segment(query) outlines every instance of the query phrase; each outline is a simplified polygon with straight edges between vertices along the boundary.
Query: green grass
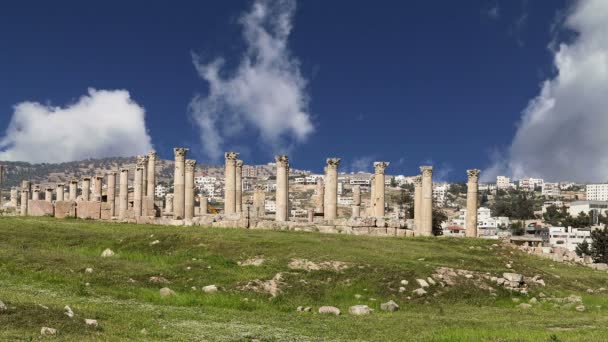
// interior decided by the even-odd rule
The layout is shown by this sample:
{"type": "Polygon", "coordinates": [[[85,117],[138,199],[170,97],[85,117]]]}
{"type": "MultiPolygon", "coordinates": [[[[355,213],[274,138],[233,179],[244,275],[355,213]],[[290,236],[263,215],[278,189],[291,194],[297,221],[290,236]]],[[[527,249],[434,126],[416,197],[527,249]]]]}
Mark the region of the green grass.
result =
{"type": "Polygon", "coordinates": [[[608,335],[608,292],[589,294],[585,290],[608,287],[608,274],[580,266],[569,266],[530,256],[506,247],[492,247],[493,241],[469,239],[425,238],[381,238],[297,232],[120,224],[78,220],[57,220],[50,218],[0,218],[0,300],[9,306],[9,311],[0,312],[0,340],[98,340],[321,341],[401,341],[405,340],[436,341],[582,341],[605,340],[608,335]],[[531,287],[528,297],[497,288],[496,298],[464,277],[454,287],[433,286],[424,298],[412,295],[416,278],[427,278],[441,265],[498,275],[511,271],[530,276],[541,274],[547,287],[531,287]],[[518,297],[523,302],[541,293],[561,298],[573,294],[582,296],[587,310],[583,312],[543,302],[528,310],[519,309],[511,297],[518,297]],[[295,257],[317,262],[338,261],[349,263],[349,268],[340,272],[292,270],[287,265],[295,257]],[[275,297],[242,289],[249,281],[270,279],[280,271],[283,275],[282,293],[275,297]],[[357,317],[348,314],[348,306],[365,303],[375,310],[371,315],[357,317]],[[321,315],[315,312],[321,305],[334,305],[343,311],[340,317],[321,315]],[[401,306],[400,312],[388,313],[380,310],[380,303],[393,299],[401,306]],[[261,255],[266,261],[260,266],[239,266],[237,262],[261,255]],[[40,329],[44,326],[58,329],[57,337],[40,337],[40,329]],[[211,283],[221,287],[217,294],[203,294],[200,288],[211,283]],[[175,296],[162,298],[157,291],[165,285],[175,291],[175,296]],[[152,284],[147,280],[152,276],[163,276],[170,284],[152,284]],[[100,328],[86,328],[84,318],[98,319],[100,328]],[[76,315],[72,320],[63,314],[64,305],[69,305],[76,315]],[[117,254],[110,258],[101,258],[100,254],[108,247],[117,254]],[[406,293],[398,293],[401,279],[409,280],[406,293]],[[313,313],[302,313],[295,310],[300,305],[313,307],[313,313]],[[513,261],[513,270],[505,268],[508,261],[513,261]],[[93,274],[84,273],[87,267],[94,268],[93,274]],[[161,243],[149,245],[156,239],[161,243]]]}

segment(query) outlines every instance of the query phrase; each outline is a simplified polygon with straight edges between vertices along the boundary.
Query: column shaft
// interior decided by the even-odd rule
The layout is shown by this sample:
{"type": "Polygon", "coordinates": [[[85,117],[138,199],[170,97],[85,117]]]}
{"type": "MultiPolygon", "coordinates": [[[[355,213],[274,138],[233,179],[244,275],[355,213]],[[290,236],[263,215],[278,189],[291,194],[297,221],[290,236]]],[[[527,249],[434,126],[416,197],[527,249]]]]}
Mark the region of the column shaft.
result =
{"type": "Polygon", "coordinates": [[[135,171],[134,184],[133,209],[135,218],[142,216],[142,210],[143,188],[143,178],[144,168],[138,164],[135,171]]]}
{"type": "Polygon", "coordinates": [[[467,186],[467,198],[465,230],[467,237],[477,237],[478,235],[477,227],[478,195],[478,179],[480,170],[476,169],[467,170],[468,179],[467,186]]]}
{"type": "Polygon", "coordinates": [[[194,176],[196,164],[195,160],[189,159],[185,161],[185,201],[184,207],[185,211],[184,218],[191,221],[194,216],[194,176]]]}
{"type": "Polygon", "coordinates": [[[275,221],[281,222],[288,221],[289,215],[289,185],[288,181],[289,167],[288,156],[284,155],[279,155],[275,157],[276,163],[276,210],[275,221]]]}
{"type": "Polygon", "coordinates": [[[68,199],[71,201],[76,201],[77,199],[78,181],[75,179],[71,179],[69,185],[69,194],[68,199]]]}
{"type": "Polygon", "coordinates": [[[232,214],[236,212],[236,161],[238,157],[238,153],[234,152],[225,152],[225,178],[224,201],[224,214],[232,214]]]}
{"type": "Polygon", "coordinates": [[[327,165],[326,166],[325,186],[324,197],[325,197],[324,204],[324,220],[335,220],[337,217],[337,183],[338,167],[340,162],[340,158],[328,158],[326,161],[327,165]]]}
{"type": "Polygon", "coordinates": [[[128,203],[128,169],[123,167],[120,171],[119,197],[119,219],[127,219],[128,203]]]}
{"type": "Polygon", "coordinates": [[[56,201],[64,201],[64,184],[62,183],[58,184],[57,183],[56,194],[56,201]]]}
{"type": "Polygon", "coordinates": [[[243,211],[242,206],[242,174],[243,162],[242,160],[238,160],[236,161],[235,184],[235,208],[236,212],[240,212],[239,213],[243,211]]]}
{"type": "Polygon", "coordinates": [[[29,196],[29,191],[25,190],[22,190],[21,193],[21,199],[20,216],[25,216],[27,215],[29,196]]]}
{"type": "Polygon", "coordinates": [[[185,160],[188,149],[184,148],[174,148],[175,165],[174,180],[174,188],[173,211],[173,215],[174,219],[183,219],[185,215],[185,160]]]}
{"type": "Polygon", "coordinates": [[[205,196],[199,196],[200,215],[206,215],[208,212],[208,198],[205,196]]]}
{"type": "Polygon", "coordinates": [[[433,166],[421,166],[420,169],[422,173],[422,191],[421,224],[420,235],[427,236],[432,236],[432,210],[433,196],[432,189],[433,185],[432,182],[432,178],[433,166]]]}
{"type": "Polygon", "coordinates": [[[82,184],[82,197],[83,201],[90,201],[90,196],[91,178],[89,177],[84,177],[81,184],[82,184]]]}
{"type": "Polygon", "coordinates": [[[116,204],[115,200],[116,196],[116,172],[114,171],[110,171],[107,175],[108,178],[107,183],[107,199],[108,205],[110,209],[110,217],[112,217],[116,216],[116,208],[115,204],[116,204]]]}
{"type": "Polygon", "coordinates": [[[419,234],[421,231],[422,224],[421,221],[422,197],[422,177],[419,175],[415,177],[414,182],[414,231],[419,234]]]}
{"type": "Polygon", "coordinates": [[[375,185],[374,189],[375,203],[375,209],[374,216],[377,218],[383,218],[385,215],[385,170],[389,163],[387,162],[374,162],[374,171],[375,169],[374,177],[375,185]]]}

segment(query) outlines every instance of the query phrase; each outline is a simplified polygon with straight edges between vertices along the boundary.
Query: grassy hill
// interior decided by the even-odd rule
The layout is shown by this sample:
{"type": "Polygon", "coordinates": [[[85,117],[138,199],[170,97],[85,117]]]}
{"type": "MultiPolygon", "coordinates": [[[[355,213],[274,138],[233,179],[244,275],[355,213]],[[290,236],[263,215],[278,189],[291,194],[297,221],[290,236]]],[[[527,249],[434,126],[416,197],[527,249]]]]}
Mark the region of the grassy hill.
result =
{"type": "Polygon", "coordinates": [[[495,341],[601,341],[608,336],[608,298],[601,288],[608,287],[608,274],[580,266],[569,266],[530,256],[486,240],[433,238],[382,238],[330,235],[314,233],[119,224],[77,220],[57,220],[49,218],[0,218],[0,299],[8,308],[0,311],[0,340],[38,340],[42,326],[57,329],[56,340],[159,340],[290,341],[351,340],[386,341],[421,340],[454,341],[486,340],[495,341]],[[537,274],[547,285],[530,285],[527,295],[509,291],[486,278],[501,276],[503,272],[516,272],[531,277],[537,274]],[[417,278],[427,279],[431,275],[436,281],[422,297],[414,294],[417,278]],[[436,275],[440,266],[473,272],[441,279],[436,275]],[[348,307],[363,303],[374,310],[370,315],[355,316],[348,313],[348,307]],[[343,313],[339,316],[318,314],[317,309],[324,304],[338,307],[343,313]],[[380,311],[380,304],[392,299],[400,305],[399,312],[380,311]],[[559,298],[580,295],[585,312],[575,310],[582,303],[568,303],[559,298]],[[213,284],[219,288],[218,293],[204,293],[200,288],[213,284]],[[158,290],[167,286],[176,294],[162,298],[158,290]],[[527,309],[518,306],[534,297],[540,301],[527,309]],[[85,326],[84,318],[97,319],[99,328],[85,326]],[[99,255],[108,247],[116,255],[104,258],[99,255]],[[63,313],[67,304],[76,315],[71,319],[63,313]],[[297,306],[311,307],[313,312],[298,312],[297,306]]]}

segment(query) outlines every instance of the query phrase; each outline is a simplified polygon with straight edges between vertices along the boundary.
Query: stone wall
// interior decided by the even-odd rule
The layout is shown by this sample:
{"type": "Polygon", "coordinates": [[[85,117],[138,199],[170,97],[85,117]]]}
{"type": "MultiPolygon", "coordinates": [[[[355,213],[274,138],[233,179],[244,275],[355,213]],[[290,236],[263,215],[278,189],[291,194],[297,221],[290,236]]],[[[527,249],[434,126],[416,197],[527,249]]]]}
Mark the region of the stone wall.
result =
{"type": "Polygon", "coordinates": [[[54,216],[54,207],[52,203],[48,201],[42,200],[28,200],[28,207],[27,214],[30,216],[54,216]]]}
{"type": "Polygon", "coordinates": [[[77,207],[76,211],[77,213],[77,217],[83,219],[101,219],[101,202],[91,201],[81,201],[77,203],[77,207]]]}
{"type": "Polygon", "coordinates": [[[55,217],[57,218],[76,217],[76,202],[74,201],[56,201],[55,204],[55,217]]]}

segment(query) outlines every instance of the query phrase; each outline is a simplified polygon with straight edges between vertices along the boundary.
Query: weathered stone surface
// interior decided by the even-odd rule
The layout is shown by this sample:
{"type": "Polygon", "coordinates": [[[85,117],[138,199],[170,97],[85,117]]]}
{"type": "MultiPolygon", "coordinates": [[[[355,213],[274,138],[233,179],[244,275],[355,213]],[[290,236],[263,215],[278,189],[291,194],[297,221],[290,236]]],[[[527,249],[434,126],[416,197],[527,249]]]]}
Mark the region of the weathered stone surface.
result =
{"type": "Polygon", "coordinates": [[[210,294],[218,292],[218,289],[216,285],[207,285],[202,288],[202,291],[205,293],[210,294]]]}
{"type": "Polygon", "coordinates": [[[503,279],[504,277],[507,281],[519,283],[523,281],[523,275],[515,273],[503,273],[503,279]]]}
{"type": "Polygon", "coordinates": [[[165,287],[166,288],[161,288],[159,291],[160,296],[162,297],[166,297],[170,296],[175,295],[175,292],[169,288],[165,287]]]}
{"type": "Polygon", "coordinates": [[[72,309],[67,305],[64,308],[64,314],[70,318],[72,318],[74,317],[74,313],[72,309]]]}
{"type": "Polygon", "coordinates": [[[0,312],[7,311],[8,309],[7,305],[4,302],[0,301],[0,312]]]}
{"type": "Polygon", "coordinates": [[[518,305],[519,308],[524,309],[529,309],[533,306],[531,304],[523,303],[522,303],[518,305]]]}
{"type": "Polygon", "coordinates": [[[413,293],[419,296],[425,295],[427,293],[423,288],[419,288],[414,290],[413,289],[413,293]]]}
{"type": "Polygon", "coordinates": [[[85,219],[101,219],[101,202],[91,201],[81,201],[77,203],[76,213],[78,218],[85,219]]]}
{"type": "Polygon", "coordinates": [[[102,252],[101,257],[111,257],[115,255],[113,251],[110,249],[108,248],[106,249],[102,252]]]}
{"type": "Polygon", "coordinates": [[[349,308],[349,313],[353,315],[365,315],[370,314],[371,310],[370,309],[367,305],[354,305],[349,308]]]}
{"type": "Polygon", "coordinates": [[[422,279],[416,279],[416,281],[421,288],[425,288],[430,286],[429,285],[426,280],[422,279]]]}
{"type": "Polygon", "coordinates": [[[323,306],[319,308],[318,312],[321,314],[329,314],[340,315],[341,311],[337,308],[332,306],[323,306]]]}
{"type": "Polygon", "coordinates": [[[76,217],[76,202],[74,201],[56,201],[55,204],[55,212],[54,214],[56,218],[76,217]]]}
{"type": "Polygon", "coordinates": [[[27,210],[29,216],[54,216],[54,207],[52,203],[48,201],[42,200],[29,200],[27,210]]]}
{"type": "Polygon", "coordinates": [[[94,319],[85,319],[85,322],[86,326],[93,328],[97,328],[99,325],[98,326],[98,321],[94,319]]]}
{"type": "Polygon", "coordinates": [[[389,302],[383,303],[381,305],[381,310],[386,311],[393,312],[399,310],[399,305],[393,301],[391,299],[389,302]]]}
{"type": "Polygon", "coordinates": [[[57,330],[53,328],[47,327],[42,327],[41,330],[41,335],[48,336],[56,335],[57,334],[57,330]]]}

